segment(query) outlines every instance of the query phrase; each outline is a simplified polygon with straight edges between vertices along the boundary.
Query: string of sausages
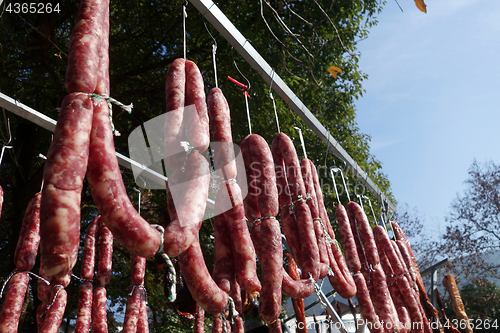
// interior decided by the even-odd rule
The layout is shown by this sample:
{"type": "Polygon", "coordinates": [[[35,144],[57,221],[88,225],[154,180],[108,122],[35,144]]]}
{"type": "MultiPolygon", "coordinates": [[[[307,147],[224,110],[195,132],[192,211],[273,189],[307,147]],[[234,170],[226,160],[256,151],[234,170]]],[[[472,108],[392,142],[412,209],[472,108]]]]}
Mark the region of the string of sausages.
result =
{"type": "Polygon", "coordinates": [[[282,294],[303,300],[314,292],[316,282],[327,277],[339,295],[347,299],[356,296],[363,317],[373,332],[409,332],[408,325],[422,323],[414,332],[430,332],[429,322],[419,299],[424,287],[409,243],[396,226],[402,240],[391,241],[382,227],[371,228],[362,207],[353,202],[337,206],[335,213],[342,239],[344,258],[328,217],[316,168],[310,159],[299,160],[291,138],[280,132],[270,145],[258,134],[249,134],[239,145],[245,169],[238,170],[231,131],[230,109],[220,88],[211,89],[206,99],[202,75],[195,62],[177,58],[168,69],[165,82],[166,103],[164,131],[165,165],[169,172],[166,195],[166,208],[168,215],[159,231],[142,218],[132,205],[125,188],[116,157],[113,135],[115,131],[110,120],[109,93],[109,0],[83,0],[71,37],[65,83],[68,94],[63,100],[44,170],[42,191],[33,198],[27,209],[14,259],[17,269],[11,276],[0,318],[1,332],[15,332],[28,281],[28,272],[33,268],[40,241],[39,298],[42,302],[37,311],[37,322],[41,332],[56,332],[62,320],[67,299],[66,292],[77,258],[80,235],[80,207],[83,182],[86,176],[100,215],[89,224],[84,243],[75,332],[107,332],[106,313],[106,285],[110,282],[114,238],[129,250],[132,270],[123,332],[147,332],[148,326],[144,277],[147,258],[160,254],[174,271],[169,258],[176,258],[177,270],[166,278],[172,284],[169,301],[174,301],[178,273],[196,304],[196,330],[202,331],[205,311],[213,315],[213,332],[243,332],[242,312],[244,299],[258,298],[260,318],[268,325],[270,332],[281,332],[280,316],[282,294]],[[211,275],[205,263],[199,237],[209,192],[211,175],[219,181],[215,203],[214,236],[215,264],[211,275]],[[282,231],[301,272],[299,277],[296,270],[286,271],[283,266],[282,231]],[[210,147],[210,126],[212,130],[213,172],[203,153],[210,147]],[[99,243],[99,260],[95,268],[96,243],[99,243]],[[262,270],[260,281],[257,275],[256,257],[262,270]],[[244,197],[242,186],[248,193],[244,197]]]}

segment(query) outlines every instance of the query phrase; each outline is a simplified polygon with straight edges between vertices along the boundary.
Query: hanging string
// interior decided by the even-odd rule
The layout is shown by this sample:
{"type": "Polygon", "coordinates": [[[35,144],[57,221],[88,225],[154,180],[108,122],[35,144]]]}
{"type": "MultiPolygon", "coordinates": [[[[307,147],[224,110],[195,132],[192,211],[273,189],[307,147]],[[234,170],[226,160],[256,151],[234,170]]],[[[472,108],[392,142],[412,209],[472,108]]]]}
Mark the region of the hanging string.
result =
{"type": "Polygon", "coordinates": [[[274,78],[275,71],[272,68],[271,82],[269,90],[269,95],[272,101],[274,110],[277,127],[278,133],[281,133],[280,128],[278,116],[277,112],[276,105],[272,92],[272,86],[274,78]]]}
{"type": "Polygon", "coordinates": [[[341,171],[340,168],[333,167],[329,169],[331,170],[330,171],[331,177],[333,181],[334,188],[338,203],[340,204],[340,198],[338,192],[336,183],[335,178],[334,172],[337,173],[339,171],[341,171]]]}
{"type": "Polygon", "coordinates": [[[208,33],[213,40],[214,42],[212,45],[212,54],[214,69],[215,83],[215,87],[219,88],[218,87],[217,68],[216,63],[216,58],[217,44],[216,40],[210,32],[207,25],[205,20],[203,16],[203,21],[206,29],[208,33]]]}
{"type": "Polygon", "coordinates": [[[156,228],[161,234],[159,250],[157,252],[164,260],[167,267],[168,273],[168,279],[171,283],[170,292],[167,299],[171,302],[175,301],[177,296],[176,293],[176,273],[175,268],[167,254],[164,251],[163,237],[164,235],[164,227],[155,224],[150,227],[156,228]]]}
{"type": "Polygon", "coordinates": [[[304,141],[302,133],[302,130],[300,128],[296,127],[293,127],[299,131],[299,136],[301,143],[304,155],[304,158],[308,159],[307,158],[307,154],[304,141]]]}
{"type": "Polygon", "coordinates": [[[186,1],[182,8],[183,12],[182,14],[183,16],[183,43],[184,57],[185,61],[187,58],[186,49],[187,51],[186,32],[186,22],[187,14],[186,7],[188,3],[188,1],[186,1]]]}
{"type": "Polygon", "coordinates": [[[14,147],[9,145],[12,139],[12,137],[10,125],[10,120],[11,119],[7,118],[7,126],[9,138],[7,142],[3,144],[0,156],[0,166],[3,159],[3,154],[4,156],[5,149],[11,149],[14,147]]]}
{"type": "Polygon", "coordinates": [[[231,50],[231,54],[233,62],[235,66],[235,67],[241,76],[247,81],[248,85],[245,85],[232,78],[228,76],[228,79],[242,88],[245,99],[246,108],[248,125],[249,127],[249,133],[252,134],[251,123],[249,108],[248,99],[249,96],[248,91],[250,89],[251,85],[249,80],[243,74],[239,69],[236,63],[234,56],[233,49],[234,49],[232,46],[231,50]]]}

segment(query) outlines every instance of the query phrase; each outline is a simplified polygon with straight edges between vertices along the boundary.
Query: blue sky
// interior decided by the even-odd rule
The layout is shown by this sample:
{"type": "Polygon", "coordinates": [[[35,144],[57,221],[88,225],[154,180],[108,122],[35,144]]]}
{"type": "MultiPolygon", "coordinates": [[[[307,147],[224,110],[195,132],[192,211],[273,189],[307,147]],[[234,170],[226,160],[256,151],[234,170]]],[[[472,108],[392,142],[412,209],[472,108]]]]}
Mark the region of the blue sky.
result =
{"type": "Polygon", "coordinates": [[[389,0],[378,18],[379,24],[372,28],[368,38],[359,42],[358,49],[362,54],[360,64],[361,70],[370,76],[363,84],[366,93],[356,102],[358,123],[362,132],[372,136],[371,151],[383,164],[383,170],[389,177],[395,197],[399,204],[408,204],[411,209],[416,208],[423,219],[428,233],[435,236],[445,230],[444,217],[449,214],[452,201],[463,191],[468,170],[474,159],[483,162],[490,160],[500,164],[500,102],[500,1],[472,0],[426,0],[427,14],[420,12],[411,0],[399,0],[404,12],[400,10],[395,1],[389,0]]]}

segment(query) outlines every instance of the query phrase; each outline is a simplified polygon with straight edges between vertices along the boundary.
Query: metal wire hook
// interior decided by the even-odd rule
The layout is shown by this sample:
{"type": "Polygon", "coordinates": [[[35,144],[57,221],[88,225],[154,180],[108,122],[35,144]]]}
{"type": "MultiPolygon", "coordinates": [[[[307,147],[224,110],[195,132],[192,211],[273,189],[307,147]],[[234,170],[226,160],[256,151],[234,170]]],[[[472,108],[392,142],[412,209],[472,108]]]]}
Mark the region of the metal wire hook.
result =
{"type": "Polygon", "coordinates": [[[7,142],[3,144],[2,149],[0,155],[0,165],[1,165],[3,158],[3,154],[4,156],[5,149],[11,149],[14,147],[9,145],[12,140],[12,135],[10,125],[10,120],[11,119],[7,118],[7,127],[9,138],[7,142]]]}
{"type": "Polygon", "coordinates": [[[242,73],[237,65],[235,60],[233,51],[234,47],[231,47],[231,54],[233,62],[236,68],[239,73],[247,82],[247,86],[246,90],[248,91],[251,87],[251,84],[247,77],[242,73]]]}

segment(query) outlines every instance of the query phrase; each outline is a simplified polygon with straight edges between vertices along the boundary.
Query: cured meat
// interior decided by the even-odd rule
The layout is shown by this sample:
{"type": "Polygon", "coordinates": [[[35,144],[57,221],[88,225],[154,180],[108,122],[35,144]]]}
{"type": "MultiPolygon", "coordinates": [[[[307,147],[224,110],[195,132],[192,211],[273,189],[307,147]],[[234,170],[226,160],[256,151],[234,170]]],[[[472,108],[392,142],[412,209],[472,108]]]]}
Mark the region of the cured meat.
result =
{"type": "Polygon", "coordinates": [[[387,282],[390,294],[395,306],[401,326],[400,327],[400,333],[404,333],[411,330],[411,321],[408,310],[404,302],[399,289],[394,283],[394,272],[386,255],[383,249],[378,248],[379,252],[380,261],[384,271],[387,277],[387,282]]]}
{"type": "Polygon", "coordinates": [[[82,258],[81,272],[80,277],[85,280],[92,280],[94,275],[95,258],[96,246],[96,233],[98,229],[101,224],[101,219],[99,214],[89,225],[85,236],[83,253],[82,258]]]}
{"type": "Polygon", "coordinates": [[[229,293],[231,288],[231,281],[234,275],[234,268],[233,255],[231,247],[231,242],[230,240],[231,236],[228,231],[227,224],[223,214],[219,214],[214,217],[214,267],[212,275],[213,279],[221,289],[227,293],[229,293]]]}
{"type": "Polygon", "coordinates": [[[330,265],[332,272],[333,273],[328,275],[328,278],[331,284],[335,289],[340,296],[346,299],[350,299],[356,295],[356,286],[344,260],[344,258],[337,244],[332,244],[332,259],[330,265]]]}
{"type": "Polygon", "coordinates": [[[314,187],[314,182],[312,178],[312,174],[310,160],[304,158],[301,162],[301,169],[306,191],[307,203],[310,210],[319,251],[320,261],[320,271],[319,280],[327,276],[330,263],[327,248],[327,242],[325,236],[327,232],[322,225],[321,216],[320,218],[319,208],[316,196],[316,191],[314,187]]]}
{"type": "Polygon", "coordinates": [[[125,314],[123,329],[123,333],[135,333],[137,330],[137,324],[139,316],[141,309],[141,304],[142,288],[132,287],[131,291],[128,295],[125,314]]]}
{"type": "Polygon", "coordinates": [[[141,310],[137,324],[137,333],[149,333],[149,327],[147,311],[146,297],[145,290],[142,290],[141,297],[141,310]]]}
{"type": "Polygon", "coordinates": [[[103,29],[103,17],[106,12],[106,8],[109,7],[109,1],[103,0],[85,0],[81,2],[78,16],[71,35],[68,59],[65,78],[65,86],[68,93],[80,92],[87,93],[93,93],[96,88],[98,75],[99,57],[101,46],[101,40],[103,29]]]}
{"type": "Polygon", "coordinates": [[[469,319],[467,315],[460,295],[458,289],[454,276],[450,274],[444,276],[444,278],[442,283],[449,295],[454,310],[457,317],[461,322],[465,323],[465,333],[472,333],[473,331],[469,323],[469,319]]]}
{"type": "MultiPolygon", "coordinates": [[[[209,166],[208,162],[201,154],[194,150],[189,153],[183,177],[180,175],[171,175],[168,185],[169,189],[168,195],[172,196],[175,207],[176,215],[171,217],[171,222],[165,227],[164,242],[164,251],[170,257],[176,257],[187,249],[194,240],[201,226],[208,196],[208,192],[210,179],[209,166]]],[[[169,206],[169,214],[173,208],[169,206]]],[[[182,173],[180,170],[175,173],[182,173]]]]}
{"type": "Polygon", "coordinates": [[[20,272],[13,275],[7,286],[7,288],[3,303],[2,309],[0,313],[0,332],[5,333],[14,333],[18,332],[19,319],[28,286],[29,278],[28,273],[20,272]]]}
{"type": "Polygon", "coordinates": [[[338,204],[335,212],[341,237],[347,265],[351,272],[357,272],[361,270],[361,264],[356,247],[355,239],[352,232],[347,213],[344,207],[340,204],[338,204]]]}
{"type": "Polygon", "coordinates": [[[40,210],[41,192],[39,192],[30,200],[24,216],[18,241],[14,256],[14,263],[19,271],[30,271],[33,267],[35,263],[40,239],[40,210]]]}
{"type": "MultiPolygon", "coordinates": [[[[307,333],[308,331],[306,325],[304,302],[303,298],[292,298],[292,303],[296,314],[297,330],[300,333],[307,333]]],[[[290,254],[287,254],[288,267],[289,273],[291,278],[296,281],[300,280],[300,274],[297,266],[290,254]]],[[[314,289],[314,284],[313,287],[314,289]]]]}
{"type": "Polygon", "coordinates": [[[371,228],[367,218],[361,206],[356,203],[351,201],[346,206],[347,211],[352,213],[354,217],[358,227],[364,250],[367,260],[370,265],[375,265],[379,263],[378,253],[377,249],[371,228]]]}
{"type": "Polygon", "coordinates": [[[185,64],[186,85],[185,90],[185,106],[188,107],[192,105],[196,106],[196,112],[187,112],[186,117],[186,127],[187,141],[202,154],[208,147],[210,142],[209,125],[209,119],[207,109],[204,87],[203,78],[196,64],[186,59],[185,64]]]}
{"type": "Polygon", "coordinates": [[[103,94],[110,95],[109,66],[109,15],[110,17],[109,8],[109,0],[100,0],[105,8],[105,10],[102,14],[101,28],[100,39],[100,45],[98,51],[99,65],[97,74],[96,85],[94,92],[98,94],[103,94]]]}
{"type": "Polygon", "coordinates": [[[105,102],[95,107],[93,115],[87,175],[93,198],[101,215],[102,220],[112,233],[115,239],[128,249],[132,253],[146,258],[154,255],[159,248],[161,234],[144,220],[135,209],[128,196],[123,182],[115,152],[112,129],[110,124],[108,107],[105,102]]]}
{"type": "Polygon", "coordinates": [[[56,286],[53,290],[51,295],[52,303],[49,304],[48,309],[44,316],[43,324],[41,332],[46,333],[56,333],[62,321],[67,301],[67,293],[65,289],[60,286],[56,286]]]}
{"type": "Polygon", "coordinates": [[[75,326],[75,333],[84,333],[89,331],[91,321],[92,311],[93,293],[93,289],[92,282],[86,281],[81,284],[79,288],[78,299],[77,318],[75,326]]]}
{"type": "Polygon", "coordinates": [[[237,175],[237,170],[235,160],[234,146],[232,140],[231,125],[230,112],[228,104],[222,92],[219,88],[212,88],[207,97],[207,101],[210,120],[210,125],[212,129],[212,140],[211,145],[214,151],[213,158],[215,171],[218,175],[226,179],[235,179],[237,175]]]}
{"type": "Polygon", "coordinates": [[[359,307],[361,311],[361,314],[367,325],[371,333],[383,333],[384,331],[383,327],[379,320],[379,319],[375,312],[366,283],[366,282],[362,273],[356,272],[353,277],[357,288],[357,292],[356,297],[358,301],[359,307]]]}
{"type": "Polygon", "coordinates": [[[94,289],[93,293],[92,314],[92,321],[91,325],[93,333],[108,333],[107,322],[106,309],[107,295],[105,287],[99,287],[94,289]]]}
{"type": "Polygon", "coordinates": [[[40,233],[41,241],[40,245],[41,261],[48,276],[63,277],[67,275],[75,265],[78,251],[80,227],[80,211],[81,193],[87,165],[89,150],[89,139],[92,121],[93,108],[91,99],[85,94],[79,93],[72,93],[64,98],[51,145],[48,152],[44,170],[44,182],[40,207],[40,233]]]}
{"type": "Polygon", "coordinates": [[[166,121],[165,119],[164,132],[165,164],[169,169],[174,170],[181,169],[184,165],[185,152],[180,143],[186,141],[185,134],[184,111],[185,89],[186,82],[185,63],[184,59],[179,58],[174,60],[172,64],[168,68],[165,81],[166,121]]]}
{"type": "Polygon", "coordinates": [[[223,188],[230,197],[221,199],[231,204],[232,208],[223,213],[227,228],[228,235],[231,242],[234,274],[241,288],[254,296],[261,290],[261,284],[257,276],[256,269],[255,251],[254,246],[251,240],[247,225],[245,219],[245,215],[241,190],[238,184],[233,181],[226,181],[221,184],[221,192],[223,188]]]}
{"type": "Polygon", "coordinates": [[[205,332],[204,327],[204,323],[205,313],[203,309],[201,308],[199,308],[196,314],[196,317],[194,325],[194,333],[203,333],[205,332]]]}
{"type": "Polygon", "coordinates": [[[206,266],[200,246],[198,238],[196,238],[189,248],[178,256],[178,260],[182,274],[194,300],[206,311],[217,317],[226,308],[229,299],[227,293],[219,288],[210,275],[206,266]]]}
{"type": "Polygon", "coordinates": [[[96,276],[96,283],[98,287],[105,286],[109,283],[111,275],[112,265],[113,243],[113,235],[107,226],[101,223],[101,226],[99,232],[99,258],[96,276]]]}

